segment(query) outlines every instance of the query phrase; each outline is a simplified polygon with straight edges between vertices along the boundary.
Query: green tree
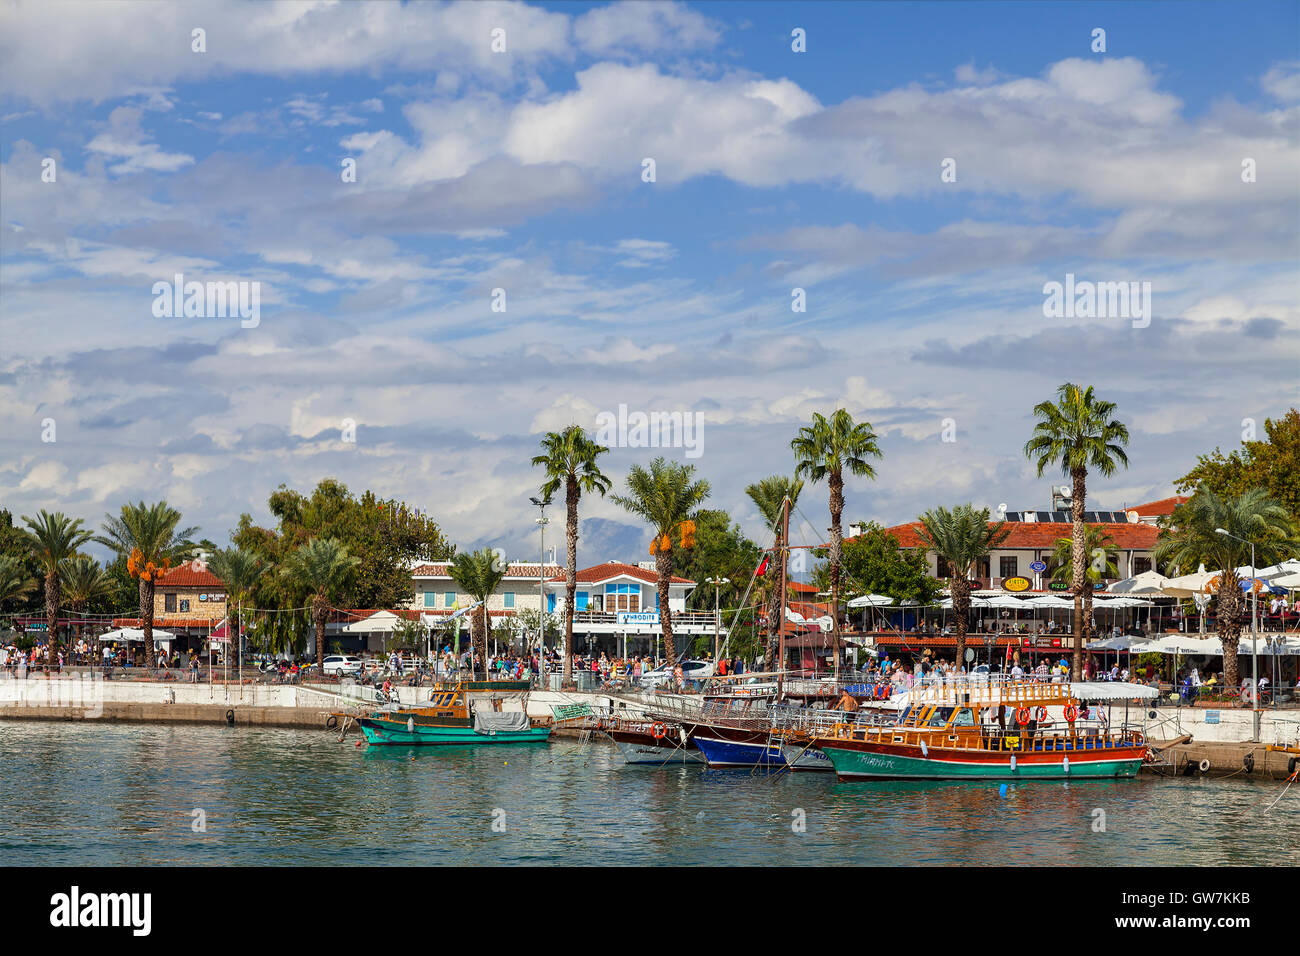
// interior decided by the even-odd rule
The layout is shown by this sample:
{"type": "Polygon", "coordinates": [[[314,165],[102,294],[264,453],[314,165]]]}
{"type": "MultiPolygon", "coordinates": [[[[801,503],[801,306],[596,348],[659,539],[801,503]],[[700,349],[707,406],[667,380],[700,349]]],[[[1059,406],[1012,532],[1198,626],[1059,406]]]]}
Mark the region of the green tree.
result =
{"type": "Polygon", "coordinates": [[[531,459],[533,467],[544,467],[546,478],[539,491],[545,501],[549,501],[562,486],[565,491],[566,523],[566,592],[564,613],[563,682],[566,686],[572,682],[572,641],[576,586],[579,499],[583,493],[605,495],[612,486],[612,481],[600,471],[597,459],[610,450],[589,439],[585,431],[577,425],[572,425],[562,431],[548,433],[542,440],[543,453],[531,459]]]}
{"type": "Polygon", "coordinates": [[[1300,543],[1295,522],[1282,504],[1270,497],[1264,488],[1251,489],[1236,497],[1222,497],[1208,487],[1199,487],[1189,500],[1176,508],[1169,528],[1162,530],[1152,553],[1158,564],[1168,563],[1184,569],[1196,567],[1201,563],[1220,572],[1217,593],[1217,630],[1224,649],[1225,681],[1231,685],[1239,685],[1238,648],[1246,604],[1235,568],[1250,563],[1252,541],[1255,546],[1255,559],[1258,565],[1265,566],[1291,555],[1300,543]],[[1237,537],[1217,533],[1221,528],[1237,537]]]}
{"type": "Polygon", "coordinates": [[[34,589],[35,579],[29,572],[23,558],[17,555],[0,553],[0,607],[9,602],[17,603],[26,599],[34,589]]]}
{"type": "Polygon", "coordinates": [[[237,656],[240,651],[243,637],[242,604],[249,602],[258,581],[267,570],[267,566],[260,557],[250,552],[236,548],[212,550],[207,563],[209,571],[221,580],[226,590],[227,626],[227,636],[232,642],[230,648],[237,656]]]}
{"type": "Polygon", "coordinates": [[[83,528],[82,519],[73,519],[60,512],[52,513],[42,510],[34,517],[22,516],[27,528],[29,548],[44,575],[44,595],[48,637],[47,650],[47,662],[54,663],[58,648],[58,618],[62,595],[61,566],[83,545],[92,540],[92,532],[83,528]]]}
{"type": "Polygon", "coordinates": [[[630,469],[627,479],[629,496],[613,496],[615,502],[650,525],[655,536],[651,551],[655,558],[661,632],[669,661],[676,659],[669,600],[669,584],[674,572],[674,555],[673,536],[680,535],[683,548],[689,548],[689,542],[694,533],[691,517],[710,493],[709,483],[704,479],[694,480],[695,466],[669,461],[662,456],[653,459],[648,470],[637,464],[630,469]]]}
{"type": "MultiPolygon", "coordinates": [[[[113,584],[100,563],[85,554],[76,554],[64,562],[60,568],[61,587],[67,598],[70,609],[79,617],[84,614],[89,604],[98,599],[109,595],[113,584]]],[[[84,626],[84,622],[78,622],[78,632],[84,626]]]]}
{"type": "Polygon", "coordinates": [[[351,577],[359,561],[349,554],[347,546],[331,538],[313,538],[290,553],[282,566],[282,572],[293,578],[310,593],[310,616],[314,626],[318,674],[322,677],[325,652],[325,630],[329,613],[334,602],[341,601],[351,585],[351,577]]]}
{"type": "Polygon", "coordinates": [[[1043,401],[1033,408],[1037,419],[1033,434],[1024,447],[1024,454],[1036,463],[1037,475],[1041,477],[1050,464],[1059,464],[1063,474],[1072,479],[1072,535],[1073,543],[1071,583],[1074,597],[1072,679],[1081,679],[1086,556],[1085,526],[1084,521],[1087,476],[1090,468],[1107,477],[1115,473],[1119,466],[1127,467],[1128,461],[1124,448],[1129,439],[1128,428],[1114,417],[1115,403],[1098,399],[1090,385],[1086,388],[1067,382],[1058,387],[1056,401],[1043,401]]]}
{"type": "Polygon", "coordinates": [[[1266,440],[1244,440],[1240,449],[1225,455],[1216,447],[1213,453],[1199,456],[1197,466],[1175,482],[1176,491],[1185,492],[1200,487],[1207,488],[1220,497],[1237,497],[1254,488],[1264,488],[1271,498],[1284,506],[1293,519],[1300,520],[1300,411],[1293,407],[1278,420],[1266,419],[1264,425],[1266,440]]]}
{"type": "MultiPolygon", "coordinates": [[[[1093,597],[1096,585],[1106,578],[1114,579],[1119,576],[1113,539],[1099,526],[1086,526],[1084,547],[1089,559],[1085,572],[1086,585],[1083,596],[1083,639],[1085,644],[1092,639],[1093,597]]],[[[1072,537],[1064,537],[1057,540],[1047,561],[1049,578],[1053,581],[1071,583],[1073,579],[1073,556],[1074,546],[1072,537]]]]}
{"type": "Polygon", "coordinates": [[[764,599],[767,643],[766,658],[770,667],[783,666],[783,662],[778,663],[779,628],[783,612],[783,604],[780,593],[781,567],[788,543],[784,539],[783,505],[788,498],[791,511],[796,505],[805,484],[800,478],[772,475],[747,486],[745,491],[758,510],[767,527],[773,530],[773,546],[772,557],[764,571],[764,599]]]}
{"type": "Polygon", "coordinates": [[[939,582],[929,574],[925,553],[915,549],[903,549],[895,537],[876,523],[867,523],[862,533],[844,542],[843,567],[846,580],[854,595],[879,594],[894,598],[900,602],[910,600],[922,605],[931,602],[939,590],[939,582]]]}
{"type": "Polygon", "coordinates": [[[486,679],[488,641],[491,628],[488,602],[504,577],[505,569],[494,552],[487,547],[476,552],[457,554],[448,569],[449,575],[458,586],[482,605],[474,611],[471,621],[471,639],[479,656],[482,677],[486,679]]]}
{"type": "MultiPolygon", "coordinates": [[[[279,566],[289,554],[313,538],[329,537],[340,542],[358,561],[350,588],[355,607],[388,608],[403,606],[412,598],[411,562],[445,560],[455,552],[433,519],[401,502],[379,499],[369,490],[356,498],[342,482],[331,478],[320,481],[309,497],[282,485],[271,494],[267,505],[277,524],[270,528],[256,525],[248,514],[242,515],[231,538],[236,547],[253,553],[272,566],[279,566]]],[[[259,607],[295,607],[303,598],[297,579],[280,575],[264,575],[257,584],[253,597],[259,607]]]]}
{"type": "Polygon", "coordinates": [[[127,573],[139,581],[137,594],[140,608],[140,624],[144,631],[145,655],[153,652],[153,618],[154,592],[160,579],[178,562],[194,552],[194,544],[190,540],[197,528],[176,529],[181,522],[181,513],[164,501],[157,501],[149,506],[142,501],[135,504],[124,504],[119,515],[104,515],[104,533],[94,539],[126,558],[127,573]]]}
{"type": "Polygon", "coordinates": [[[855,423],[846,409],[835,409],[829,419],[818,413],[813,413],[812,424],[801,428],[791,445],[796,461],[795,477],[805,477],[815,483],[825,480],[829,488],[829,507],[831,518],[830,563],[832,614],[836,638],[840,633],[840,599],[842,552],[841,520],[844,506],[843,479],[845,471],[857,477],[873,479],[877,476],[868,459],[881,457],[876,435],[868,422],[855,423]]]}
{"type": "Polygon", "coordinates": [[[949,587],[957,630],[956,641],[956,665],[963,666],[971,593],[970,581],[980,560],[1007,537],[1009,530],[1004,522],[990,523],[988,508],[976,510],[971,504],[955,506],[951,511],[941,506],[926,512],[919,517],[921,525],[917,533],[928,549],[936,552],[947,564],[950,572],[949,587]]]}

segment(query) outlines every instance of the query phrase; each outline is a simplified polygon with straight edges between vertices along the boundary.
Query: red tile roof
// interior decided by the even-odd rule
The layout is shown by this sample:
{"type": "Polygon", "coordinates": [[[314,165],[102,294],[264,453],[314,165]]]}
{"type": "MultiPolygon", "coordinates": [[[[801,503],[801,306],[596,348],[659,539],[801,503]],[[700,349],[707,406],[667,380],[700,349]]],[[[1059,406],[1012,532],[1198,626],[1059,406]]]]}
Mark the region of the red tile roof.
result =
{"type": "MultiPolygon", "coordinates": [[[[419,564],[411,569],[412,577],[448,577],[450,564],[446,562],[419,564]]],[[[507,564],[505,577],[537,577],[539,564],[515,564],[507,564]]],[[[563,574],[563,567],[557,564],[545,564],[545,573],[550,575],[563,574]]]]}
{"type": "MultiPolygon", "coordinates": [[[[650,584],[658,582],[656,573],[639,567],[621,562],[613,561],[578,570],[576,576],[577,583],[600,583],[621,575],[629,576],[650,584]]],[[[696,584],[692,580],[672,575],[670,581],[674,584],[696,584]]],[[[549,579],[549,582],[561,582],[565,580],[563,573],[549,579]]]]}
{"type": "Polygon", "coordinates": [[[1147,517],[1168,515],[1172,513],[1175,507],[1189,500],[1188,496],[1173,496],[1166,498],[1134,506],[1130,510],[1135,511],[1141,516],[1147,517]]]}
{"type": "Polygon", "coordinates": [[[196,570],[192,562],[188,562],[166,573],[156,584],[162,587],[193,587],[224,588],[224,582],[208,570],[196,570]]]}
{"type": "MultiPolygon", "coordinates": [[[[1072,525],[1067,523],[1032,522],[1010,522],[1005,526],[1010,529],[1006,539],[997,547],[1001,549],[1051,549],[1060,538],[1069,538],[1072,533],[1072,525]]],[[[1159,533],[1157,527],[1141,523],[1098,523],[1089,527],[1101,528],[1110,537],[1114,548],[1144,550],[1154,547],[1159,533]]],[[[884,529],[897,539],[902,548],[918,548],[924,546],[917,529],[922,526],[919,521],[884,529]]]]}

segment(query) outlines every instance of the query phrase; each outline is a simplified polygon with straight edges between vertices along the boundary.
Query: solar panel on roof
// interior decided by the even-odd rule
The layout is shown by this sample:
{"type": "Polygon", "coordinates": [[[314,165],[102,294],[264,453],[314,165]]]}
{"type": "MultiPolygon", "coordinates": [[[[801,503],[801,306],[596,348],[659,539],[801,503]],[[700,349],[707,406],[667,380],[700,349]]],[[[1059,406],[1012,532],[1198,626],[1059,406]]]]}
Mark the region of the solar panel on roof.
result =
{"type": "Polygon", "coordinates": [[[1052,514],[1054,513],[1047,511],[1041,511],[1036,513],[1037,515],[1037,520],[1041,522],[1051,522],[1053,519],[1052,514]]]}
{"type": "Polygon", "coordinates": [[[1064,511],[1053,511],[1051,521],[1059,523],[1067,523],[1071,520],[1064,511]]]}

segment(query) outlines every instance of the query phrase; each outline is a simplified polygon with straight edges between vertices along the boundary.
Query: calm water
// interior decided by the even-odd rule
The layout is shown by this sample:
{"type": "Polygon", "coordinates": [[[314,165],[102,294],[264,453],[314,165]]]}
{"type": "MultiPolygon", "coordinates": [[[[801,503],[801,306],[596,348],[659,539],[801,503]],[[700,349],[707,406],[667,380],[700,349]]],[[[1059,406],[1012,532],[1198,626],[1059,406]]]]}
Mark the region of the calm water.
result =
{"type": "Polygon", "coordinates": [[[550,745],[398,750],[360,749],[328,732],[0,722],[0,859],[7,865],[90,864],[500,864],[556,862],[574,864],[896,864],[900,863],[1185,864],[1300,864],[1300,786],[1293,787],[1266,817],[1261,813],[1281,792],[1283,784],[1141,778],[1131,781],[1050,783],[1012,786],[1003,798],[997,784],[896,783],[838,784],[824,774],[752,776],[747,772],[625,767],[612,747],[559,739],[550,745]],[[206,812],[207,832],[191,830],[196,807],[206,812]],[[1106,833],[1092,832],[1096,809],[1105,810],[1106,833]],[[793,833],[795,810],[803,810],[807,830],[793,833]]]}

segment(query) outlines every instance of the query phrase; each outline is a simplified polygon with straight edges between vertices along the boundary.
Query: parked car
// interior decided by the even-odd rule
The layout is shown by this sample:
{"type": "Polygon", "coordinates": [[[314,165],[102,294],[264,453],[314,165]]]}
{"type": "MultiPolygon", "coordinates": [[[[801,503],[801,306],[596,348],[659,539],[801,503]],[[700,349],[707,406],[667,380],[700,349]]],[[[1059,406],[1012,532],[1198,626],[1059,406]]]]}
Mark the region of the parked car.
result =
{"type": "Polygon", "coordinates": [[[325,657],[323,663],[323,671],[325,675],[345,676],[359,676],[362,669],[362,662],[360,658],[349,655],[331,655],[325,657]]]}
{"type": "MultiPolygon", "coordinates": [[[[680,664],[684,681],[702,680],[712,677],[714,673],[714,663],[696,660],[687,660],[680,664]]],[[[674,677],[675,665],[667,665],[642,675],[640,679],[641,685],[645,687],[655,687],[661,684],[671,683],[674,677]]]]}

